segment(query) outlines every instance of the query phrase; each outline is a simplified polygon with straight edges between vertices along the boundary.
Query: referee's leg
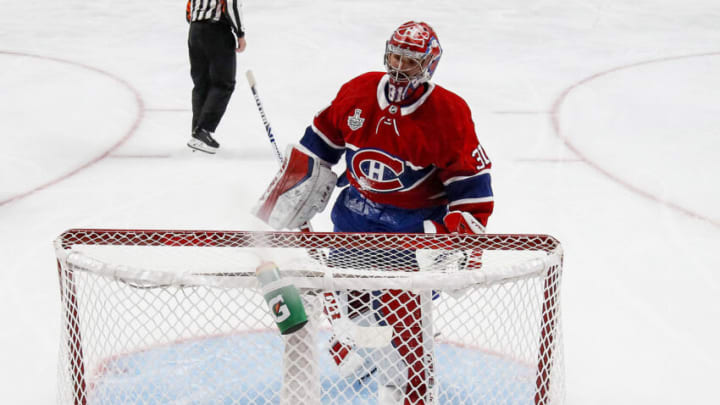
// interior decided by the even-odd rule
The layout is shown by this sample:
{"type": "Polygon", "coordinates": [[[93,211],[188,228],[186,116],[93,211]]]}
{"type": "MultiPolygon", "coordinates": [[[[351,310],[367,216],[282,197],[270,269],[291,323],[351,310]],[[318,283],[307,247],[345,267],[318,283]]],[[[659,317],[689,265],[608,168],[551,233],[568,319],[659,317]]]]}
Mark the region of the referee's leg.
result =
{"type": "Polygon", "coordinates": [[[229,27],[221,23],[211,24],[210,34],[207,39],[211,39],[206,43],[209,59],[209,79],[210,85],[197,126],[214,133],[224,114],[236,84],[236,40],[229,27]]]}
{"type": "Polygon", "coordinates": [[[207,23],[203,22],[192,22],[190,26],[188,38],[188,47],[191,71],[190,72],[193,83],[192,98],[192,122],[191,131],[194,131],[198,124],[210,87],[210,62],[208,58],[203,39],[207,23]]]}

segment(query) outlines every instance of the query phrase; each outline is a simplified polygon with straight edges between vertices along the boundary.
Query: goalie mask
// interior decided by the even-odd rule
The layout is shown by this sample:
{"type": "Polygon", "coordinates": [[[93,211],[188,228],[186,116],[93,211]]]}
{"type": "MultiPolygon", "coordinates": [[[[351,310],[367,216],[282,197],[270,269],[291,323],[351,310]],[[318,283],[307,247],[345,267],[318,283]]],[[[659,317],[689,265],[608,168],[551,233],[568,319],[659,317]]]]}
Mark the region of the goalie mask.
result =
{"type": "Polygon", "coordinates": [[[403,24],[394,31],[391,37],[386,43],[384,62],[389,78],[388,97],[391,102],[401,102],[407,99],[417,89],[431,79],[442,54],[442,50],[435,31],[425,22],[410,21],[403,24]]]}

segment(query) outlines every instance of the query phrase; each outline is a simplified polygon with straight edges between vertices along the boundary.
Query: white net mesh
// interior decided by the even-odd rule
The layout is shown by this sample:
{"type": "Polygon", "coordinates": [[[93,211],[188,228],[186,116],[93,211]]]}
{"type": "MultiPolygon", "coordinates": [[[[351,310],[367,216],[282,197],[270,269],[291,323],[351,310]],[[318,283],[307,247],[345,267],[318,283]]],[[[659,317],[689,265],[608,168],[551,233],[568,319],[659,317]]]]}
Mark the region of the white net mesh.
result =
{"type": "Polygon", "coordinates": [[[60,348],[59,404],[148,404],[181,403],[204,404],[561,404],[565,400],[559,294],[562,254],[558,241],[546,235],[473,235],[274,233],[195,231],[71,230],[56,239],[64,323],[60,348]],[[257,267],[268,260],[277,264],[284,280],[298,288],[309,321],[301,330],[281,336],[254,273],[257,267]]]}

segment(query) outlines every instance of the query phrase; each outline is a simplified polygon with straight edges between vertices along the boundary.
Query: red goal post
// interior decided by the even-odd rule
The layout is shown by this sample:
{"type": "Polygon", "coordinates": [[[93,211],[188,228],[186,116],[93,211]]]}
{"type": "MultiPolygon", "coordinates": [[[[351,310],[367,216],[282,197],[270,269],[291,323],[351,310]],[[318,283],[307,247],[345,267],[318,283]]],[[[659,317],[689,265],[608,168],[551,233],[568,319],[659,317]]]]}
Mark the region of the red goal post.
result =
{"type": "Polygon", "coordinates": [[[148,230],[75,229],[64,232],[55,241],[60,281],[63,327],[61,332],[58,403],[75,404],[116,403],[161,403],[192,398],[205,403],[268,404],[374,402],[390,389],[405,404],[564,404],[565,383],[560,310],[561,244],[549,235],[467,235],[148,230]],[[300,290],[310,322],[294,335],[279,335],[254,275],[259,263],[274,261],[286,279],[300,290]],[[352,370],[341,369],[337,343],[359,359],[352,370]],[[330,295],[337,301],[343,320],[330,323],[326,300],[330,295]]]}

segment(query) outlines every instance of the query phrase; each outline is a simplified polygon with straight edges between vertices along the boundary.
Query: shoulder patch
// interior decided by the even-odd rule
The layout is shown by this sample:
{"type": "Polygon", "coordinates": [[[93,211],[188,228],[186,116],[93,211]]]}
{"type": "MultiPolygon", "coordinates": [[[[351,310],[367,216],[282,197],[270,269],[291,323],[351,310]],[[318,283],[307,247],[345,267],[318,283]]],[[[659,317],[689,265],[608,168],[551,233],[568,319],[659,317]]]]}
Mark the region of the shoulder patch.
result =
{"type": "Polygon", "coordinates": [[[354,115],[348,117],[347,122],[347,123],[351,130],[355,131],[362,127],[365,121],[365,119],[361,117],[362,111],[361,109],[355,109],[354,111],[354,115]]]}

